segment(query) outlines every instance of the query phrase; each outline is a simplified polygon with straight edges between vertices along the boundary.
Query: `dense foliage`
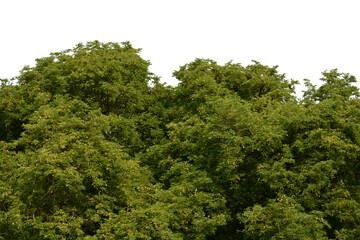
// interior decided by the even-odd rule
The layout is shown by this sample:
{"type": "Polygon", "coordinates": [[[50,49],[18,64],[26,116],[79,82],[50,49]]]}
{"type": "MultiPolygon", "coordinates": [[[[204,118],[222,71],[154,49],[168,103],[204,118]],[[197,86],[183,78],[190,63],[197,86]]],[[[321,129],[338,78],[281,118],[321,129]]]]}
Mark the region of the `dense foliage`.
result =
{"type": "Polygon", "coordinates": [[[34,67],[25,67],[14,81],[2,79],[0,91],[0,239],[225,239],[332,239],[351,240],[360,239],[360,109],[359,90],[352,85],[357,80],[352,76],[334,70],[323,72],[323,85],[317,88],[307,81],[303,99],[299,100],[294,96],[295,81],[289,80],[274,67],[265,66],[255,61],[247,67],[230,62],[222,66],[209,59],[198,59],[179,68],[173,75],[181,82],[175,88],[159,83],[159,78],[148,70],[149,65],[129,43],[102,43],[95,41],[39,59],[34,67]]]}

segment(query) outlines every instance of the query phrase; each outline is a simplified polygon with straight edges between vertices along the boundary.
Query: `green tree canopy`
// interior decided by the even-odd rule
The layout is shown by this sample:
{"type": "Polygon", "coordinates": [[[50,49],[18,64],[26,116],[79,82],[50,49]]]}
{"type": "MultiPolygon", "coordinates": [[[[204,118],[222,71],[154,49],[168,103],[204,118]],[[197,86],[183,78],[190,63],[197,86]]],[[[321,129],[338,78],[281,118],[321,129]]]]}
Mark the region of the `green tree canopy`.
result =
{"type": "Polygon", "coordinates": [[[329,239],[354,240],[360,238],[360,163],[360,112],[359,89],[353,85],[356,81],[355,77],[336,69],[323,72],[322,85],[317,87],[306,81],[307,89],[299,101],[294,95],[297,82],[278,72],[277,66],[270,67],[255,61],[247,66],[231,62],[221,65],[210,59],[197,59],[180,67],[172,74],[180,81],[177,87],[171,87],[160,83],[158,77],[149,71],[150,62],[141,58],[139,49],[133,48],[130,43],[102,43],[95,41],[37,59],[34,67],[26,66],[13,81],[2,78],[0,90],[0,239],[217,239],[329,239]]]}

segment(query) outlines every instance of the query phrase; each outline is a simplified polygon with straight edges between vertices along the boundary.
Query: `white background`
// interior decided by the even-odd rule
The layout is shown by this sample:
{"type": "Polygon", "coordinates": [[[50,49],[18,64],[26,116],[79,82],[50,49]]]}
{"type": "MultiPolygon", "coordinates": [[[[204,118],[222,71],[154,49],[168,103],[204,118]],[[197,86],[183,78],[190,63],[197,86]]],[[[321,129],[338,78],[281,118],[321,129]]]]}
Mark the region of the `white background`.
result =
{"type": "MultiPolygon", "coordinates": [[[[221,0],[216,1],[190,0],[129,0],[125,1],[105,0],[96,1],[70,0],[0,0],[0,78],[14,78],[25,65],[34,65],[35,59],[48,56],[50,52],[60,51],[74,47],[77,43],[98,40],[102,42],[119,42],[130,41],[135,48],[143,48],[141,56],[152,63],[151,70],[165,82],[176,86],[176,82],[171,73],[180,66],[197,58],[210,58],[222,64],[231,60],[247,66],[253,59],[270,66],[279,65],[279,71],[289,78],[301,81],[306,78],[318,85],[321,72],[335,68],[342,72],[347,72],[360,79],[360,4],[355,0],[325,0],[257,0],[239,1],[221,0]]],[[[300,96],[302,87],[298,87],[298,96],[300,96]]]]}

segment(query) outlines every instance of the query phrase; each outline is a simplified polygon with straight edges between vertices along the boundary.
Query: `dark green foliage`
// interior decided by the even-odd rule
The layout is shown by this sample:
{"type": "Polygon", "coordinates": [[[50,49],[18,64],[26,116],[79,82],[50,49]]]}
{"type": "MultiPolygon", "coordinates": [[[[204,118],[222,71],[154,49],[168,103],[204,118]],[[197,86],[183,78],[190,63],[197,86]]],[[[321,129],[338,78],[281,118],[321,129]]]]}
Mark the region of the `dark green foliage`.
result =
{"type": "Polygon", "coordinates": [[[289,80],[274,67],[265,66],[257,62],[244,66],[230,62],[222,66],[210,59],[198,59],[181,67],[173,74],[180,82],[177,87],[169,87],[159,83],[159,78],[147,70],[150,64],[139,56],[139,49],[135,49],[128,43],[102,43],[95,41],[39,59],[35,67],[25,67],[14,83],[8,80],[1,80],[0,97],[0,239],[230,239],[359,239],[360,209],[360,120],[359,90],[352,85],[357,80],[352,76],[334,70],[323,72],[323,85],[317,88],[308,81],[303,100],[299,101],[293,96],[296,81],[289,80]]]}

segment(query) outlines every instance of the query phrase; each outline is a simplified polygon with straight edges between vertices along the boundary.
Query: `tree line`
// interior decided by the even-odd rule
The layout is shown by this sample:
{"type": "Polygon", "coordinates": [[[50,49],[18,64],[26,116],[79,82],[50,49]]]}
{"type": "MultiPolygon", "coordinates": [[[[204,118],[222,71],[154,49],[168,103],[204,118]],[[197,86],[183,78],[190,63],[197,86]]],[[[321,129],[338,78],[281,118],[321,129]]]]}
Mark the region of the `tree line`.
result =
{"type": "Polygon", "coordinates": [[[150,62],[141,58],[139,49],[134,49],[130,43],[102,43],[94,41],[38,59],[34,67],[25,66],[14,80],[1,79],[0,96],[0,239],[188,239],[299,239],[331,239],[348,240],[360,238],[360,114],[359,89],[352,84],[356,82],[355,76],[334,69],[323,73],[322,84],[319,88],[307,81],[302,100],[294,96],[297,81],[289,80],[274,67],[265,66],[255,61],[247,66],[231,62],[221,65],[210,59],[197,59],[180,67],[173,74],[180,84],[172,87],[160,82],[160,78],[149,71],[150,62]]]}

